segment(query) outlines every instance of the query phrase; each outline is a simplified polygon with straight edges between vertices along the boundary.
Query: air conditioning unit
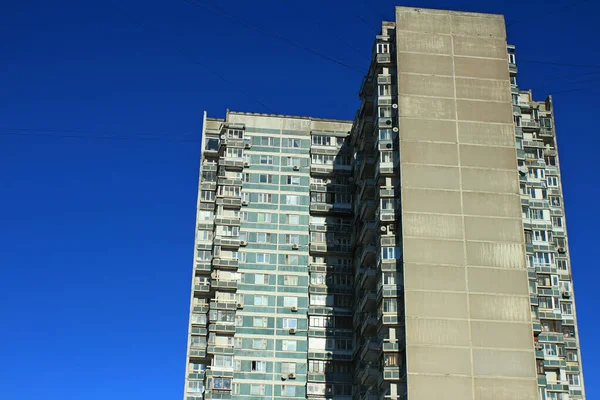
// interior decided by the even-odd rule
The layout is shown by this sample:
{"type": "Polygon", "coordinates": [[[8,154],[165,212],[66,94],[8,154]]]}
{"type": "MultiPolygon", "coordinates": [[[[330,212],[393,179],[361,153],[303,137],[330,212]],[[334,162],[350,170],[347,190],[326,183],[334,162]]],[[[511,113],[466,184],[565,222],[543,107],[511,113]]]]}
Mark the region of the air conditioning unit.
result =
{"type": "Polygon", "coordinates": [[[294,165],[293,168],[294,171],[298,171],[300,170],[300,166],[296,165],[294,165]]]}
{"type": "Polygon", "coordinates": [[[398,108],[398,104],[394,104],[396,103],[392,104],[392,108],[397,109],[398,108]]]}
{"type": "Polygon", "coordinates": [[[286,380],[287,379],[287,375],[283,374],[281,376],[281,380],[286,380]]]}
{"type": "Polygon", "coordinates": [[[294,328],[290,328],[289,331],[290,334],[296,334],[296,329],[294,328]]]}
{"type": "Polygon", "coordinates": [[[566,251],[567,250],[563,247],[558,247],[557,251],[560,253],[565,253],[566,251]]]}
{"type": "Polygon", "coordinates": [[[394,232],[395,230],[395,225],[391,224],[393,225],[389,225],[388,229],[390,232],[394,232]]]}
{"type": "Polygon", "coordinates": [[[394,130],[392,131],[397,133],[399,131],[398,127],[394,127],[392,130],[394,130]]]}
{"type": "Polygon", "coordinates": [[[245,143],[244,146],[245,149],[249,149],[253,146],[249,143],[245,143]]]}
{"type": "Polygon", "coordinates": [[[250,203],[246,200],[244,200],[240,203],[244,206],[246,206],[250,203]]]}
{"type": "Polygon", "coordinates": [[[291,310],[292,312],[296,312],[298,311],[298,307],[294,306],[292,308],[291,306],[291,310]]]}
{"type": "Polygon", "coordinates": [[[236,305],[238,309],[242,309],[244,307],[243,303],[237,303],[237,305],[236,305]]]}
{"type": "Polygon", "coordinates": [[[386,232],[387,230],[386,226],[381,226],[380,229],[382,232],[386,232]]]}
{"type": "Polygon", "coordinates": [[[248,162],[244,162],[244,167],[250,167],[250,163],[248,162]]]}
{"type": "Polygon", "coordinates": [[[292,249],[296,250],[299,249],[299,245],[297,244],[292,244],[292,249]]]}
{"type": "Polygon", "coordinates": [[[565,291],[561,294],[563,294],[563,297],[571,297],[571,292],[569,291],[565,291]]]}
{"type": "Polygon", "coordinates": [[[240,242],[240,246],[245,246],[247,245],[247,241],[245,240],[241,240],[240,242]]]}
{"type": "Polygon", "coordinates": [[[296,374],[294,373],[290,373],[288,376],[289,379],[296,379],[296,374]]]}

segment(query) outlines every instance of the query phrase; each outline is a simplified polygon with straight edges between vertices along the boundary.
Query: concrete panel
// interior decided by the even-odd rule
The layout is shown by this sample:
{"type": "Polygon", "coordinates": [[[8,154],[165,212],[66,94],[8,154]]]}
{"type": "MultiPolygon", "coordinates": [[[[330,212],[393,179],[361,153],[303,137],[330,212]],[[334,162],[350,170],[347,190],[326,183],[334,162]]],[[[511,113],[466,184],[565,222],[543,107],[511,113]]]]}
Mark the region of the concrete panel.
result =
{"type": "Polygon", "coordinates": [[[488,80],[474,79],[456,78],[456,94],[457,98],[478,100],[500,101],[511,102],[511,95],[510,82],[502,80],[488,80]]]}
{"type": "Polygon", "coordinates": [[[429,214],[419,214],[407,213],[404,209],[403,219],[404,233],[404,237],[416,236],[417,237],[426,237],[442,239],[444,238],[453,239],[463,239],[463,228],[462,217],[458,216],[439,215],[429,214]]]}
{"type": "Polygon", "coordinates": [[[516,151],[515,148],[501,147],[476,146],[472,145],[460,145],[460,155],[461,165],[467,167],[478,167],[500,169],[510,169],[516,171],[517,165],[516,151]]]}
{"type": "Polygon", "coordinates": [[[465,259],[463,245],[463,241],[456,241],[429,239],[406,238],[404,241],[404,260],[407,262],[430,264],[464,265],[465,259]]]}
{"type": "Polygon", "coordinates": [[[431,164],[457,166],[458,164],[458,147],[454,144],[426,142],[409,142],[402,139],[400,149],[403,162],[421,164],[431,164]]]}
{"type": "Polygon", "coordinates": [[[512,105],[508,102],[497,103],[479,101],[461,100],[457,100],[458,118],[462,120],[496,123],[503,123],[507,124],[513,122],[512,105]]]}
{"type": "Polygon", "coordinates": [[[451,39],[450,36],[444,35],[402,31],[397,31],[397,39],[396,44],[399,52],[409,52],[451,55],[452,51],[451,39]]]}
{"type": "Polygon", "coordinates": [[[506,38],[506,32],[504,18],[502,15],[456,12],[451,12],[452,33],[460,35],[464,35],[479,36],[489,38],[506,38]]]}
{"type": "Polygon", "coordinates": [[[472,381],[470,377],[449,376],[409,375],[408,380],[408,398],[413,399],[457,400],[473,400],[473,395],[472,381]]]}
{"type": "MultiPolygon", "coordinates": [[[[472,215],[491,216],[521,218],[521,211],[520,196],[516,195],[508,195],[484,193],[470,192],[463,192],[463,199],[464,215],[472,215]]],[[[403,201],[407,201],[405,197],[403,201]]]]}
{"type": "Polygon", "coordinates": [[[537,383],[537,379],[507,379],[485,378],[475,378],[474,382],[475,392],[475,400],[538,400],[537,383]]]}
{"type": "Polygon", "coordinates": [[[513,351],[493,350],[473,349],[473,356],[474,372],[475,376],[490,376],[507,377],[526,378],[535,375],[535,358],[533,350],[525,351],[513,351]]]}
{"type": "Polygon", "coordinates": [[[523,245],[518,243],[500,243],[478,242],[473,242],[467,241],[467,259],[468,265],[474,266],[516,269],[526,269],[525,256],[525,250],[523,245]]]}
{"type": "Polygon", "coordinates": [[[435,292],[413,291],[406,290],[405,294],[406,304],[406,317],[434,318],[468,318],[467,293],[461,293],[435,292]]]}
{"type": "Polygon", "coordinates": [[[466,77],[486,79],[509,80],[509,72],[507,60],[485,59],[458,57],[454,57],[455,73],[456,77],[466,77]]]}
{"type": "Polygon", "coordinates": [[[469,294],[470,313],[472,319],[519,322],[531,322],[529,297],[502,296],[498,295],[489,295],[469,294]]]}
{"type": "Polygon", "coordinates": [[[406,340],[408,344],[418,344],[464,346],[469,346],[469,324],[467,320],[424,319],[407,317],[406,326],[406,340]]]}
{"type": "Polygon", "coordinates": [[[402,207],[404,212],[424,212],[450,214],[461,214],[461,201],[460,192],[456,191],[428,190],[422,189],[402,189],[402,207]]]}
{"type": "Polygon", "coordinates": [[[455,110],[455,103],[453,99],[419,97],[407,96],[401,94],[399,97],[399,113],[400,117],[436,119],[453,119],[456,117],[455,110]]]}
{"type": "Polygon", "coordinates": [[[469,349],[459,348],[429,347],[411,346],[407,348],[407,370],[412,373],[454,374],[467,375],[471,375],[471,359],[469,349]]]}
{"type": "Polygon", "coordinates": [[[463,144],[474,144],[494,146],[502,146],[515,147],[515,129],[513,124],[489,124],[473,122],[464,122],[460,121],[458,124],[458,132],[459,142],[463,144]]]}
{"type": "Polygon", "coordinates": [[[459,56],[467,56],[480,57],[495,58],[505,60],[507,60],[507,44],[505,40],[501,39],[483,38],[471,36],[453,36],[454,44],[454,55],[459,56]]]}
{"type": "MultiPolygon", "coordinates": [[[[403,118],[400,128],[400,134],[403,140],[412,140],[435,141],[456,143],[457,131],[455,121],[441,120],[411,119],[407,118],[403,118]]],[[[513,143],[514,141],[514,130],[513,132],[513,143]]]]}
{"type": "Polygon", "coordinates": [[[399,88],[403,94],[442,97],[454,97],[454,82],[452,77],[425,75],[401,74],[399,78],[399,88]]]}
{"type": "Polygon", "coordinates": [[[403,163],[401,172],[402,182],[402,186],[406,188],[448,189],[453,189],[458,190],[460,187],[459,168],[435,166],[428,166],[403,163]]]}
{"type": "Polygon", "coordinates": [[[463,190],[468,190],[485,192],[508,193],[518,194],[519,187],[518,174],[517,170],[511,171],[488,170],[465,168],[461,168],[462,180],[462,186],[463,190]]]}
{"type": "Polygon", "coordinates": [[[476,240],[524,243],[522,219],[513,219],[482,217],[465,217],[466,240],[476,240]]]}
{"type": "Polygon", "coordinates": [[[463,267],[405,263],[404,266],[404,283],[405,289],[441,290],[450,291],[466,291],[465,268],[463,267]]]}
{"type": "Polygon", "coordinates": [[[529,294],[527,270],[511,270],[503,269],[481,268],[467,267],[468,277],[468,284],[469,292],[476,292],[494,294],[508,294],[525,296],[529,294]]]}
{"type": "Polygon", "coordinates": [[[434,33],[451,34],[451,22],[449,14],[421,12],[416,12],[415,9],[410,9],[398,8],[396,11],[396,28],[398,31],[402,30],[429,33],[434,33]]]}
{"type": "Polygon", "coordinates": [[[512,349],[518,349],[531,350],[533,345],[533,338],[531,324],[527,323],[516,323],[477,321],[471,321],[471,335],[473,346],[478,347],[486,347],[512,349]]]}
{"type": "Polygon", "coordinates": [[[419,54],[415,53],[399,53],[398,64],[398,73],[414,73],[435,75],[442,76],[453,76],[453,61],[451,56],[445,55],[419,54]]]}

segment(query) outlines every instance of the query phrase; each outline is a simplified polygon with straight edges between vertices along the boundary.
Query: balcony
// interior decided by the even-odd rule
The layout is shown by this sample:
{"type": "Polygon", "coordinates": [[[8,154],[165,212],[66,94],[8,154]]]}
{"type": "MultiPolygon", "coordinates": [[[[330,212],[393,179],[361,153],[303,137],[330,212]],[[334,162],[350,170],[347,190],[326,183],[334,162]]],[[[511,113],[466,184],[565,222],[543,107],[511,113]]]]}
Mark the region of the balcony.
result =
{"type": "Polygon", "coordinates": [[[368,312],[373,311],[375,310],[376,300],[376,296],[374,292],[370,291],[366,291],[362,296],[359,301],[357,308],[358,311],[363,312],[368,312]]]}
{"type": "Polygon", "coordinates": [[[231,281],[220,279],[212,279],[211,281],[211,285],[213,289],[232,290],[237,290],[238,285],[238,281],[231,281]]]}
{"type": "Polygon", "coordinates": [[[194,292],[202,293],[206,293],[210,292],[210,284],[207,282],[203,283],[199,283],[201,284],[196,283],[194,286],[194,292]]]}
{"type": "Polygon", "coordinates": [[[231,324],[217,323],[213,323],[209,324],[209,332],[221,333],[228,334],[235,334],[236,329],[235,325],[231,324]]]}
{"type": "Polygon", "coordinates": [[[219,185],[230,186],[242,186],[242,181],[241,179],[237,179],[229,178],[223,176],[219,176],[218,179],[218,183],[219,185]]]}
{"type": "Polygon", "coordinates": [[[392,62],[392,57],[391,53],[377,53],[376,56],[375,60],[377,64],[391,64],[392,62]]]}
{"type": "Polygon", "coordinates": [[[221,205],[225,208],[228,208],[237,209],[241,208],[242,203],[241,196],[233,195],[220,195],[218,194],[216,199],[216,203],[217,205],[221,205]]]}
{"type": "Polygon", "coordinates": [[[239,170],[239,171],[243,170],[244,166],[244,159],[240,158],[230,158],[226,157],[224,158],[220,158],[219,161],[219,166],[221,166],[231,170],[239,170]]]}
{"type": "Polygon", "coordinates": [[[522,120],[521,123],[521,128],[540,129],[540,125],[538,121],[530,120],[522,120]]]}
{"type": "Polygon", "coordinates": [[[227,216],[221,215],[217,215],[215,219],[215,223],[219,225],[236,226],[240,226],[241,222],[240,218],[238,217],[227,216]]]}
{"type": "Polygon", "coordinates": [[[214,257],[212,263],[213,267],[220,268],[220,269],[237,270],[239,265],[239,263],[238,259],[226,259],[218,257],[214,257]]]}
{"type": "Polygon", "coordinates": [[[358,203],[357,201],[357,204],[362,204],[358,213],[357,212],[359,219],[364,220],[370,219],[374,216],[374,212],[376,207],[376,202],[373,200],[368,200],[358,203]]]}
{"type": "Polygon", "coordinates": [[[334,207],[335,206],[331,203],[323,203],[311,202],[310,207],[310,212],[319,213],[327,213],[332,211],[334,207]]]}
{"type": "Polygon", "coordinates": [[[370,363],[361,361],[358,366],[356,370],[355,378],[355,382],[360,382],[360,386],[369,386],[376,382],[379,376],[379,372],[377,367],[375,363],[370,363]]]}
{"type": "Polygon", "coordinates": [[[360,350],[358,354],[360,358],[360,360],[370,362],[375,362],[379,356],[380,342],[372,338],[367,340],[361,345],[360,350]]]}
{"type": "Polygon", "coordinates": [[[219,355],[233,355],[234,353],[234,348],[230,346],[218,345],[213,344],[209,344],[207,348],[207,352],[208,354],[219,355]]]}
{"type": "Polygon", "coordinates": [[[210,273],[212,269],[210,262],[200,261],[197,260],[195,264],[195,268],[194,269],[197,273],[204,274],[210,273]]]}
{"type": "Polygon", "coordinates": [[[362,248],[360,252],[359,261],[360,265],[373,265],[376,257],[376,247],[373,245],[367,245],[362,248]]]}
{"type": "Polygon", "coordinates": [[[223,247],[224,248],[233,248],[235,249],[240,247],[240,245],[241,241],[239,237],[218,237],[220,236],[216,237],[214,241],[214,245],[223,247]]]}
{"type": "Polygon", "coordinates": [[[362,226],[358,236],[358,242],[362,243],[373,240],[376,232],[377,224],[374,222],[365,222],[362,226]]]}
{"type": "Polygon", "coordinates": [[[366,290],[370,290],[374,289],[377,274],[375,269],[371,268],[366,268],[360,277],[360,280],[359,285],[361,289],[366,290]]]}

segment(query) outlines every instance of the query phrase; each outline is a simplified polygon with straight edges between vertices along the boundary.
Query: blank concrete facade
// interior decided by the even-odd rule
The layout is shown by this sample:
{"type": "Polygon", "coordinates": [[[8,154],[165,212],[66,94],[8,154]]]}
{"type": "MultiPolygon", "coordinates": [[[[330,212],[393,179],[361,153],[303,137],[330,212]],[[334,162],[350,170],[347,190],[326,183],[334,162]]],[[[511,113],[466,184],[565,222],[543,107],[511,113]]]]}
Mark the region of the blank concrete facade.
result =
{"type": "Polygon", "coordinates": [[[457,400],[488,399],[537,399],[537,386],[520,202],[505,30],[503,16],[396,7],[396,30],[401,173],[403,248],[405,282],[407,387],[409,399],[440,399],[457,400]]]}

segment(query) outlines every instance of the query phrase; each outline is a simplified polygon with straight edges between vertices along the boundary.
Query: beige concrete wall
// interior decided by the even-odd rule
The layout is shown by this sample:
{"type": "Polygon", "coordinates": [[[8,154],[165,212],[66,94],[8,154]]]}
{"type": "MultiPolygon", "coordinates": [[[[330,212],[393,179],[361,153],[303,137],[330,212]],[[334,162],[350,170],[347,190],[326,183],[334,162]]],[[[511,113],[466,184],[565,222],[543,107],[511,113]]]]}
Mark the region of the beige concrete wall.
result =
{"type": "Polygon", "coordinates": [[[504,21],[503,16],[396,7],[402,196],[402,213],[406,314],[408,392],[410,400],[448,399],[457,400],[537,400],[535,363],[521,217],[504,21]]]}

